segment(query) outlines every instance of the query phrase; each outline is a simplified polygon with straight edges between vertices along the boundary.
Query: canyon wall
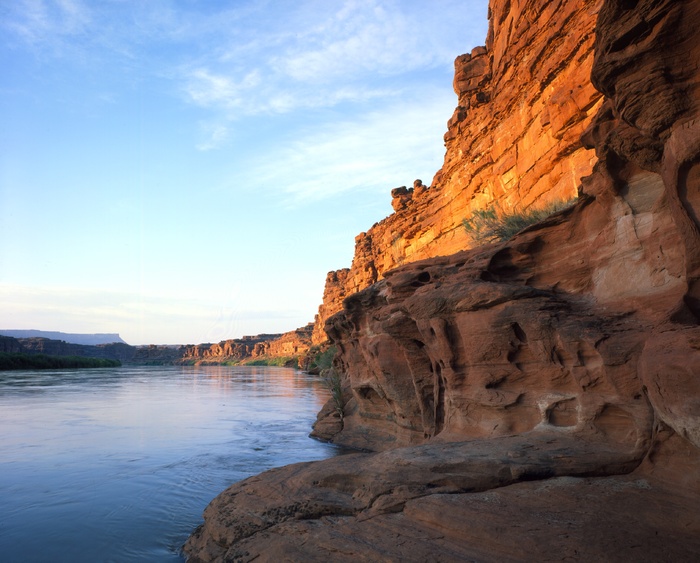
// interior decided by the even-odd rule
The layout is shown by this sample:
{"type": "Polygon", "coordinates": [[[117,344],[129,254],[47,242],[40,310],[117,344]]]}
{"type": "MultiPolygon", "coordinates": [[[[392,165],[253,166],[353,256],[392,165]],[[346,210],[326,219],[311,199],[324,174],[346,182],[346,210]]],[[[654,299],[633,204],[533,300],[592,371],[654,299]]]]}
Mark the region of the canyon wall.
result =
{"type": "Polygon", "coordinates": [[[57,356],[82,356],[117,360],[126,364],[148,365],[199,364],[243,363],[253,360],[266,360],[285,359],[290,361],[291,367],[298,367],[307,361],[306,356],[310,354],[312,332],[314,327],[312,322],[304,327],[282,334],[265,334],[228,340],[213,344],[209,343],[183,346],[150,345],[144,346],[131,346],[122,342],[94,345],[73,343],[60,340],[37,337],[29,338],[17,338],[0,335],[0,353],[43,354],[57,356]]]}
{"type": "Polygon", "coordinates": [[[410,188],[392,190],[393,214],[356,237],[355,255],[350,269],[329,273],[314,333],[315,345],[327,339],[323,329],[325,320],[342,308],[342,299],[382,279],[384,273],[400,265],[422,259],[452,254],[471,246],[461,222],[474,211],[495,204],[505,210],[536,208],[552,201],[572,199],[576,194],[581,177],[590,174],[596,156],[580,143],[580,137],[601,105],[602,97],[590,82],[593,53],[594,26],[601,0],[533,2],[529,0],[514,0],[507,2],[492,2],[489,11],[489,31],[485,47],[478,47],[456,59],[453,86],[459,100],[444,137],[446,149],[444,163],[428,187],[421,182],[410,188]]]}
{"type": "MultiPolygon", "coordinates": [[[[455,560],[696,561],[700,559],[700,127],[700,3],[695,0],[605,0],[601,3],[491,0],[491,26],[486,51],[477,50],[468,61],[490,53],[491,82],[496,75],[498,50],[529,36],[532,53],[538,44],[546,61],[565,60],[572,43],[590,46],[596,11],[594,58],[582,90],[593,84],[604,98],[592,95],[580,106],[582,143],[596,158],[578,187],[578,203],[504,242],[435,257],[428,243],[415,252],[429,256],[390,270],[376,264],[355,279],[356,264],[336,280],[348,280],[342,310],[326,321],[326,332],[338,350],[333,367],[341,376],[341,405],[330,401],[319,415],[314,434],[341,444],[372,451],[276,469],[235,484],[213,500],[184,549],[192,562],[241,560],[455,560]],[[590,14],[589,27],[570,37],[561,30],[590,14]]],[[[422,214],[421,198],[439,199],[440,178],[462,176],[468,201],[481,199],[471,179],[483,160],[494,160],[489,144],[476,162],[466,150],[461,161],[443,169],[430,189],[398,190],[395,195],[406,200],[405,214],[421,226],[433,220],[422,214]]],[[[489,196],[509,206],[521,187],[518,205],[549,195],[529,196],[522,181],[505,191],[496,173],[489,196]]],[[[532,87],[533,74],[514,74],[511,97],[532,87]]],[[[465,128],[451,141],[467,147],[479,141],[465,128]]],[[[562,170],[586,152],[562,148],[562,170]]],[[[553,103],[539,112],[551,125],[559,106],[553,103]]],[[[374,239],[358,238],[371,257],[374,239]]],[[[538,80],[552,85],[557,79],[544,72],[538,80]]],[[[505,111],[493,115],[494,125],[511,114],[505,111]]],[[[400,208],[387,222],[397,221],[404,208],[400,208]]],[[[552,70],[566,73],[566,63],[552,70]]]]}
{"type": "MultiPolygon", "coordinates": [[[[653,420],[661,420],[700,446],[697,398],[700,388],[694,377],[700,372],[700,235],[700,141],[698,71],[700,47],[692,31],[700,10],[697,2],[644,2],[628,4],[609,1],[599,17],[592,81],[606,97],[582,137],[584,145],[595,150],[597,161],[593,173],[583,179],[578,204],[502,244],[410,264],[384,273],[384,279],[344,300],[344,310],[327,321],[326,332],[340,351],[335,368],[347,376],[348,393],[342,430],[333,436],[335,442],[362,448],[381,449],[416,444],[439,435],[481,438],[555,428],[607,435],[616,434],[633,444],[651,439],[653,420]]],[[[337,421],[331,411],[329,431],[320,420],[317,435],[338,432],[337,421]]]]}
{"type": "Polygon", "coordinates": [[[311,337],[314,326],[312,322],[304,327],[282,334],[265,334],[254,336],[245,336],[240,339],[231,339],[215,344],[208,343],[185,347],[180,361],[186,363],[207,364],[205,363],[242,362],[248,360],[278,358],[286,358],[298,360],[309,352],[311,345],[311,337]]]}
{"type": "MultiPolygon", "coordinates": [[[[0,353],[15,353],[32,355],[41,354],[56,356],[79,356],[106,359],[117,360],[123,363],[135,363],[139,354],[139,348],[120,342],[93,345],[73,343],[59,340],[40,337],[18,338],[7,336],[0,336],[0,353]]],[[[157,349],[158,356],[162,358],[165,353],[171,360],[177,352],[163,347],[153,347],[157,349]]],[[[150,355],[155,356],[155,349],[150,355]]]]}

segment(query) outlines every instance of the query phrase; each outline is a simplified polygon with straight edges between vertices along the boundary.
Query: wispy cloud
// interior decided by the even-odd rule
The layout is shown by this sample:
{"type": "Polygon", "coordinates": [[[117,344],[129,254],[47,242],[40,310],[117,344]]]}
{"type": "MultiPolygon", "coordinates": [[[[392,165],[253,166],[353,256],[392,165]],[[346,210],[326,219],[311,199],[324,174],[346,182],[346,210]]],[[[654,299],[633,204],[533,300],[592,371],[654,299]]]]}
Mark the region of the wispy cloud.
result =
{"type": "Polygon", "coordinates": [[[229,137],[229,129],[226,124],[217,122],[210,123],[204,122],[199,123],[201,141],[200,139],[196,146],[199,151],[208,151],[216,149],[223,145],[229,137]]]}
{"type": "Polygon", "coordinates": [[[228,109],[242,105],[247,97],[251,96],[253,90],[260,85],[260,74],[258,70],[250,71],[238,81],[234,77],[214,73],[207,69],[199,68],[191,73],[186,89],[191,100],[197,104],[205,107],[220,106],[228,109]]]}
{"type": "Polygon", "coordinates": [[[457,36],[446,46],[443,21],[431,15],[434,10],[454,10],[456,19],[463,19],[466,25],[470,18],[461,4],[443,0],[436,5],[417,2],[410,5],[389,0],[347,0],[319,6],[318,2],[300,2],[279,14],[278,22],[261,35],[250,36],[241,28],[233,32],[234,41],[222,41],[218,49],[199,64],[183,66],[182,73],[187,99],[194,104],[224,113],[228,119],[262,113],[284,113],[306,108],[331,107],[344,102],[358,102],[394,96],[404,86],[419,87],[415,77],[401,77],[415,71],[425,71],[438,66],[447,67],[461,50],[457,36]],[[441,41],[434,41],[434,35],[440,36],[441,41]]]}
{"type": "MultiPolygon", "coordinates": [[[[186,102],[210,112],[210,120],[217,118],[222,127],[242,117],[266,114],[286,114],[311,108],[331,108],[343,104],[359,104],[397,98],[407,89],[421,88],[424,73],[438,67],[448,70],[455,55],[474,46],[467,37],[476,20],[483,27],[485,14],[473,15],[473,8],[485,1],[435,0],[429,2],[406,0],[344,0],[340,2],[320,2],[312,0],[285,3],[262,0],[242,0],[233,4],[204,9],[195,4],[184,6],[171,0],[154,0],[142,3],[123,2],[91,3],[84,0],[20,0],[5,4],[0,26],[47,57],[67,56],[134,73],[138,80],[150,75],[166,79],[178,88],[186,102]],[[447,29],[438,14],[450,13],[454,24],[447,29]]],[[[220,141],[198,143],[208,151],[221,145],[220,141]]]]}
{"type": "Polygon", "coordinates": [[[90,26],[92,20],[90,8],[78,0],[18,0],[5,6],[7,13],[4,26],[13,31],[28,43],[36,47],[53,46],[64,43],[66,38],[84,33],[90,26]]]}
{"type": "Polygon", "coordinates": [[[391,12],[374,2],[347,2],[338,12],[305,32],[299,40],[290,44],[284,53],[270,59],[270,65],[274,71],[293,80],[324,84],[340,82],[344,83],[368,72],[395,74],[428,62],[432,54],[416,49],[406,29],[407,24],[405,15],[397,11],[391,12]]]}
{"type": "Polygon", "coordinates": [[[308,131],[299,140],[273,154],[265,154],[257,165],[251,167],[251,177],[244,181],[264,189],[274,186],[286,194],[283,203],[288,206],[339,196],[349,192],[359,193],[373,191],[383,193],[401,182],[409,184],[418,176],[427,184],[432,180],[432,176],[439,167],[444,153],[441,140],[446,128],[446,118],[455,103],[451,95],[427,89],[423,98],[395,105],[384,111],[370,113],[356,119],[327,123],[308,131]],[[276,162],[274,167],[269,166],[270,161],[276,162]]]}

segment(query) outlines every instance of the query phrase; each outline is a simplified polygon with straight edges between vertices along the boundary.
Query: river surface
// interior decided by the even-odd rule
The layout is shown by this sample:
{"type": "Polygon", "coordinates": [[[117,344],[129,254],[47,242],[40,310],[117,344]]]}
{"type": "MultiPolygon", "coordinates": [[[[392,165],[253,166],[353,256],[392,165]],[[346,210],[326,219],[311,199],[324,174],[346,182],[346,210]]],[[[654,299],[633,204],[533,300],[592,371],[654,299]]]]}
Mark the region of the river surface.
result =
{"type": "Polygon", "coordinates": [[[318,378],[291,369],[262,367],[124,367],[108,369],[0,372],[0,559],[4,562],[182,562],[180,548],[193,529],[202,522],[202,512],[211,499],[234,482],[276,466],[329,457],[339,452],[332,446],[307,438],[311,425],[328,394],[318,378]]]}

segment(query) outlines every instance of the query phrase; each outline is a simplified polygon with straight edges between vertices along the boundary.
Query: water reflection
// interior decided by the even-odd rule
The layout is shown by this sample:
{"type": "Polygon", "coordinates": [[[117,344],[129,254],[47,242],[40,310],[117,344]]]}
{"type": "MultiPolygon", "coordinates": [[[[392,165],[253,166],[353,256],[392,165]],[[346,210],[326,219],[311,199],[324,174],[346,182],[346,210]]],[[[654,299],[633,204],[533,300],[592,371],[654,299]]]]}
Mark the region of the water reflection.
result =
{"type": "Polygon", "coordinates": [[[3,373],[0,380],[0,492],[4,508],[0,513],[0,552],[4,561],[180,561],[179,547],[201,519],[201,511],[213,497],[231,483],[274,466],[335,455],[333,447],[307,438],[310,426],[327,395],[319,379],[291,369],[258,367],[158,367],[3,373]]]}

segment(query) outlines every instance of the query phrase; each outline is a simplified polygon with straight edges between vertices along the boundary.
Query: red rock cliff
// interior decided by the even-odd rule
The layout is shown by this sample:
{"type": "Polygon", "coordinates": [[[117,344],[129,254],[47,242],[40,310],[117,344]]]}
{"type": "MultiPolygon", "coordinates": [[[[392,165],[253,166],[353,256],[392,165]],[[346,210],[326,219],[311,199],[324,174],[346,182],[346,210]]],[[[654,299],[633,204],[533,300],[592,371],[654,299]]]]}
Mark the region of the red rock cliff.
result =
{"type": "Polygon", "coordinates": [[[314,326],[312,322],[304,327],[282,334],[265,334],[253,336],[247,336],[240,339],[231,339],[214,344],[208,343],[184,347],[180,361],[187,363],[192,362],[200,364],[230,362],[244,362],[248,360],[267,358],[286,358],[297,360],[307,354],[311,345],[311,336],[314,326]]]}
{"type": "Polygon", "coordinates": [[[470,243],[461,223],[471,212],[496,202],[504,209],[524,209],[574,197],[581,177],[590,174],[595,156],[583,147],[580,136],[601,104],[601,95],[592,85],[589,78],[593,59],[593,31],[600,0],[534,2],[530,0],[516,0],[507,2],[492,2],[490,9],[490,28],[485,47],[478,47],[455,60],[454,89],[458,97],[458,105],[448,123],[445,160],[429,187],[419,184],[413,188],[392,190],[393,214],[356,238],[355,255],[349,272],[343,270],[329,275],[314,335],[314,344],[326,339],[322,326],[327,318],[341,309],[344,297],[367,287],[382,278],[385,272],[405,263],[436,256],[452,254],[469,247],[470,243]]]}
{"type": "Polygon", "coordinates": [[[331,318],[325,328],[341,352],[335,367],[347,376],[349,391],[343,430],[334,438],[340,443],[374,449],[416,444],[436,436],[492,437],[543,429],[563,428],[606,436],[617,434],[632,445],[651,440],[653,420],[661,420],[700,447],[697,401],[700,388],[695,376],[700,373],[700,234],[700,142],[698,72],[700,45],[692,31],[700,10],[697,2],[644,2],[629,4],[609,1],[600,13],[592,80],[607,97],[582,138],[598,157],[593,173],[584,178],[578,205],[503,244],[407,265],[385,273],[385,279],[345,299],[343,312],[331,318]]]}
{"type": "MultiPolygon", "coordinates": [[[[700,3],[695,0],[604,0],[597,19],[592,82],[605,97],[583,135],[583,145],[595,150],[595,167],[581,183],[578,204],[503,242],[443,257],[417,261],[383,273],[383,279],[345,299],[343,309],[326,323],[327,332],[339,350],[333,367],[343,375],[342,419],[333,404],[320,413],[317,432],[339,443],[379,450],[277,469],[232,486],[208,506],[204,522],[185,547],[194,561],[270,560],[543,561],[696,561],[700,559],[700,148],[700,3]]],[[[528,2],[492,2],[493,50],[507,31],[517,44],[518,19],[536,13],[545,20],[558,1],[532,0],[528,2]],[[502,28],[499,13],[519,16],[502,28]]],[[[542,45],[549,45],[548,27],[535,24],[542,45]]]]}

